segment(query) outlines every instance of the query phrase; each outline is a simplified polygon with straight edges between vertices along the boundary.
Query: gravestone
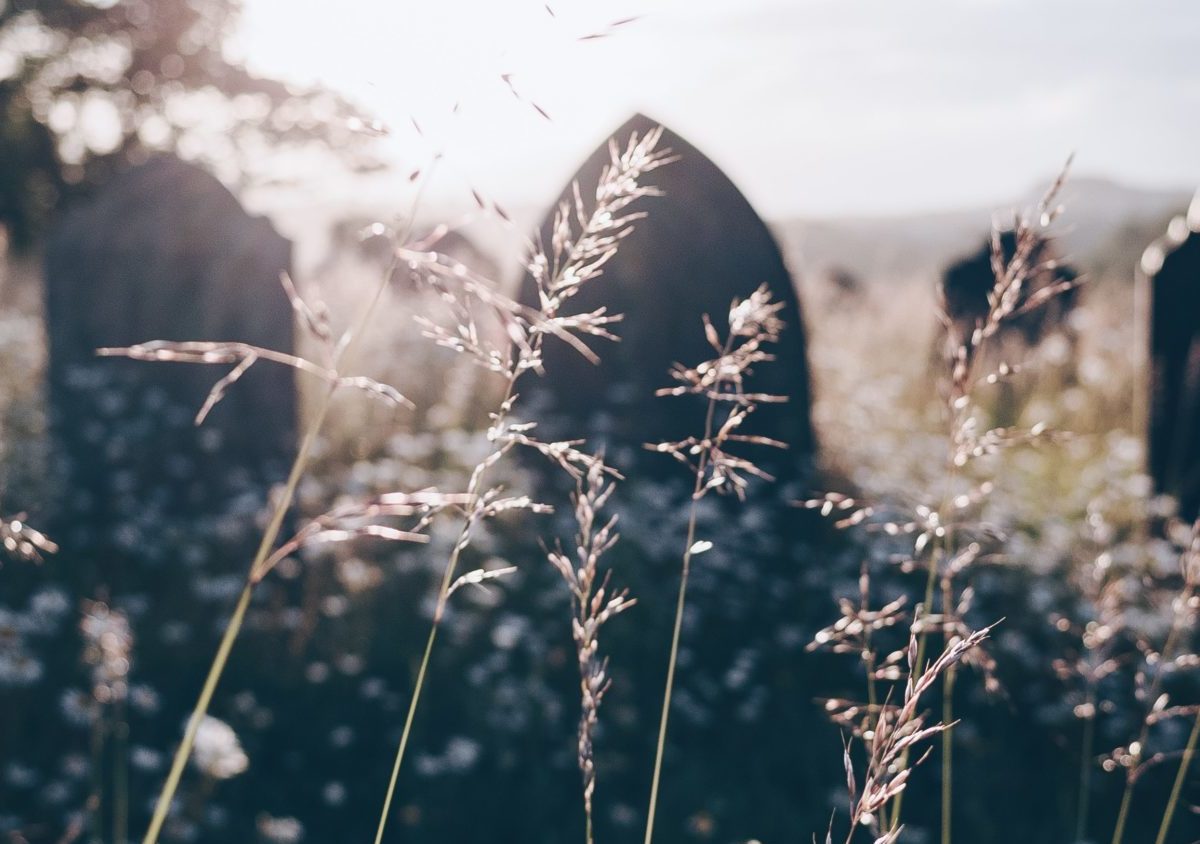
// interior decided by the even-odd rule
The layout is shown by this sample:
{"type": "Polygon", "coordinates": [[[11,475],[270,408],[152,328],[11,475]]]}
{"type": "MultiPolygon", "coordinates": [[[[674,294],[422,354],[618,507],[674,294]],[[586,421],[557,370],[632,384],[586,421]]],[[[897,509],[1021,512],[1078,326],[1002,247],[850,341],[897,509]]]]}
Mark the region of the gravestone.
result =
{"type": "MultiPolygon", "coordinates": [[[[808,687],[816,662],[804,656],[803,619],[818,617],[810,597],[826,599],[830,555],[823,524],[791,504],[812,490],[815,447],[804,323],[797,293],[776,241],[750,203],[717,165],[681,136],[665,130],[658,146],[679,158],[643,178],[664,195],[640,199],[628,210],[646,213],[599,275],[568,305],[570,314],[604,307],[625,318],[611,327],[620,341],[588,340],[601,363],[594,364],[560,341],[548,338],[544,351],[545,375],[522,381],[520,413],[537,422],[541,437],[583,438],[624,474],[609,505],[623,539],[606,557],[615,585],[629,588],[639,605],[605,630],[605,652],[612,657],[615,685],[601,747],[611,769],[627,772],[602,784],[609,800],[637,808],[645,802],[687,529],[694,481],[687,467],[643,444],[703,435],[706,401],[696,396],[656,397],[655,390],[676,384],[667,373],[676,362],[692,367],[715,356],[701,321],[706,314],[724,337],[731,302],[748,297],[763,283],[783,306],[780,342],[766,347],[777,359],[758,364],[745,390],[786,396],[787,403],[760,405],[743,426],[745,431],[788,443],[786,451],[737,443],[732,450],[753,460],[778,480],[752,479],[745,499],[712,493],[697,505],[696,536],[713,543],[692,565],[667,754],[668,765],[659,822],[663,838],[682,841],[693,794],[739,794],[727,804],[706,804],[723,836],[735,841],[754,837],[738,817],[782,817],[775,783],[787,781],[789,793],[803,792],[824,775],[777,740],[782,719],[797,743],[811,747],[826,728],[817,709],[800,713],[779,689],[808,687]]],[[[548,565],[526,569],[522,596],[511,596],[505,609],[530,620],[529,648],[551,641],[561,627],[562,583],[548,565]]],[[[501,801],[520,807],[519,817],[537,817],[557,779],[545,776],[537,786],[506,782],[501,801]]],[[[573,178],[586,202],[610,157],[607,142],[590,155],[573,178]]],[[[619,146],[656,129],[657,123],[639,114],[610,134],[619,146]]],[[[547,716],[530,719],[520,747],[541,748],[550,740],[547,716]]],[[[569,537],[573,529],[570,507],[562,507],[545,530],[551,536],[569,537]]],[[[500,695],[484,690],[476,702],[484,711],[504,711],[500,695]]],[[[541,496],[566,474],[551,466],[536,483],[541,496]]],[[[530,307],[537,303],[535,283],[527,276],[520,297],[530,307]]],[[[558,778],[569,781],[575,760],[565,755],[558,778]]],[[[541,229],[542,242],[549,245],[553,209],[541,229]]],[[[538,675],[519,678],[522,689],[542,682],[538,675]]],[[[515,770],[539,768],[531,754],[515,770]]],[[[536,455],[528,458],[535,471],[548,463],[536,455]]],[[[574,196],[569,182],[561,198],[574,196]]],[[[632,827],[645,819],[631,813],[632,827]]]]}
{"type": "MultiPolygon", "coordinates": [[[[996,281],[992,265],[992,244],[988,238],[976,251],[952,264],[945,270],[941,282],[946,316],[954,323],[960,336],[967,338],[977,325],[987,317],[989,310],[988,294],[994,289],[996,281]]],[[[1035,345],[1058,326],[1062,326],[1076,302],[1077,288],[1073,287],[1051,298],[1047,303],[1008,321],[1002,331],[1001,337],[1017,339],[1028,345],[1035,345]]],[[[1075,282],[1078,274],[1071,266],[1056,259],[1052,244],[1048,238],[1040,237],[1030,258],[1030,265],[1036,268],[1024,284],[1020,302],[1027,302],[1033,293],[1055,284],[1075,282]]],[[[1001,252],[1006,262],[1011,261],[1017,248],[1014,232],[1006,231],[1000,235],[1001,252]]],[[[939,340],[946,338],[944,331],[939,333],[939,340]]]]}
{"type": "Polygon", "coordinates": [[[862,279],[852,271],[844,267],[835,266],[828,269],[824,276],[824,284],[831,297],[840,303],[851,304],[862,299],[864,292],[864,285],[862,279]]]}
{"type": "MultiPolygon", "coordinates": [[[[546,343],[545,377],[524,388],[538,399],[538,412],[564,422],[561,434],[586,437],[596,446],[605,446],[610,462],[631,471],[635,464],[658,474],[676,475],[680,467],[656,454],[643,461],[643,443],[682,439],[697,432],[703,418],[689,399],[655,397],[657,388],[673,385],[667,371],[677,362],[691,366],[714,356],[703,331],[702,316],[709,315],[720,331],[733,299],[744,299],[765,283],[784,308],[780,315],[786,326],[773,351],[778,359],[758,366],[746,389],[788,397],[787,403],[762,405],[751,417],[744,431],[789,443],[788,451],[750,447],[757,461],[782,480],[802,474],[814,453],[815,441],[810,419],[809,378],[804,325],[796,289],[772,233],[744,196],[720,168],[690,143],[667,129],[658,146],[670,150],[680,159],[652,172],[642,181],[661,190],[663,196],[640,199],[632,209],[647,212],[597,279],[584,286],[571,305],[572,313],[604,307],[624,319],[613,327],[621,342],[597,340],[588,344],[602,360],[597,366],[561,342],[546,343]]],[[[610,155],[606,142],[591,155],[572,178],[589,198],[610,155]]],[[[659,124],[638,114],[611,134],[622,145],[635,132],[642,137],[659,124]]],[[[537,294],[532,278],[525,277],[521,301],[536,306],[537,294]]],[[[541,226],[542,243],[550,244],[553,210],[541,226]]],[[[561,194],[564,201],[573,196],[570,182],[561,194]]]]}
{"type": "MultiPolygon", "coordinates": [[[[39,788],[86,745],[68,700],[91,712],[96,724],[113,723],[89,685],[79,689],[81,653],[88,653],[74,609],[82,598],[95,599],[127,616],[133,645],[125,668],[133,667],[123,716],[145,747],[170,748],[179,740],[180,725],[196,699],[192,678],[203,675],[258,541],[270,486],[284,479],[297,449],[297,393],[292,369],[260,361],[248,370],[199,428],[192,423],[212,387],[232,366],[139,361],[96,355],[96,350],[157,340],[239,342],[294,353],[293,311],[278,278],[291,264],[291,245],[266,220],[249,215],[230,192],[210,174],[177,158],[162,155],[116,175],[91,198],[65,211],[53,229],[44,254],[45,328],[48,345],[48,417],[59,491],[39,522],[60,546],[51,587],[43,575],[23,593],[59,610],[44,625],[38,652],[45,678],[24,698],[23,717],[3,737],[5,759],[23,760],[39,788]]],[[[0,805],[18,807],[30,829],[55,829],[67,806],[83,806],[89,798],[65,783],[60,807],[6,783],[0,783],[0,805]]],[[[242,660],[241,649],[232,656],[223,682],[236,689],[277,677],[278,637],[269,657],[242,660]]],[[[128,793],[154,795],[164,777],[161,760],[148,768],[129,764],[128,793]]],[[[108,824],[113,804],[98,767],[86,778],[100,794],[97,824],[108,824]]],[[[252,608],[247,627],[274,636],[283,626],[276,616],[252,608]]],[[[130,803],[130,827],[146,828],[148,804],[140,799],[130,803]]],[[[292,598],[278,581],[260,587],[279,606],[292,598]]],[[[94,758],[105,769],[117,762],[116,745],[106,743],[94,758]]],[[[0,819],[0,835],[12,829],[11,820],[0,819]]],[[[252,833],[237,832],[235,840],[252,840],[252,833]]]]}
{"type": "Polygon", "coordinates": [[[1147,432],[1148,468],[1157,490],[1177,497],[1181,517],[1193,520],[1200,512],[1200,341],[1200,193],[1186,216],[1173,219],[1165,236],[1150,246],[1141,258],[1141,283],[1150,301],[1149,351],[1150,361],[1147,432]]]}
{"type": "Polygon", "coordinates": [[[51,429],[65,466],[65,497],[57,518],[75,527],[114,527],[131,517],[206,515],[224,510],[243,493],[257,492],[284,477],[296,449],[297,399],[292,370],[259,361],[229,391],[200,428],[192,424],[211,387],[230,367],[99,358],[95,350],[157,340],[239,341],[290,353],[294,350],[292,309],[278,278],[290,266],[291,246],[265,219],[251,216],[217,179],[192,164],[164,154],[118,175],[90,201],[69,211],[53,231],[45,252],[45,301],[51,429]]]}

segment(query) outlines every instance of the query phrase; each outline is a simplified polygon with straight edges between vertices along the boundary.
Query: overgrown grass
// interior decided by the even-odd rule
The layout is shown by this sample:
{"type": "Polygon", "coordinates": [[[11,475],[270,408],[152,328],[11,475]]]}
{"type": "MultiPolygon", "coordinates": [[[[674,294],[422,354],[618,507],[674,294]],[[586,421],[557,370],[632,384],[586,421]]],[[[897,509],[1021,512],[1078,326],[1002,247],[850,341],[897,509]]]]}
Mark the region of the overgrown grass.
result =
{"type": "MultiPolygon", "coordinates": [[[[896,288],[878,280],[853,301],[808,296],[818,426],[828,478],[843,477],[847,492],[811,501],[863,533],[862,546],[888,561],[865,563],[838,620],[819,634],[817,644],[854,655],[865,672],[862,698],[829,698],[826,688],[803,689],[797,707],[818,698],[846,737],[847,812],[834,821],[846,842],[905,840],[908,787],[937,778],[941,841],[972,840],[972,819],[956,809],[975,785],[954,775],[963,681],[999,695],[1006,627],[1044,630],[1054,646],[1036,654],[1044,669],[1059,674],[1075,721],[1063,727],[1062,741],[1078,755],[1077,776],[1060,787],[1076,795],[1073,813],[1054,820],[1056,840],[1126,840],[1131,805],[1150,801],[1157,844],[1165,844],[1180,812],[1200,725],[1185,675],[1195,667],[1198,560],[1193,532],[1178,525],[1156,532],[1171,503],[1151,497],[1141,469],[1133,395],[1140,385],[1129,352],[1135,341],[1117,283],[1094,287],[1072,318],[1075,352],[1058,335],[989,357],[985,348],[1017,308],[1031,268],[1018,257],[998,263],[996,296],[975,333],[958,338],[947,369],[929,364],[936,301],[925,284],[896,288]],[[989,581],[975,572],[992,566],[1021,569],[1029,584],[1051,584],[1070,598],[1064,609],[1041,613],[987,594],[989,581]],[[1089,795],[1104,776],[1123,779],[1117,818],[1098,817],[1089,795]],[[1144,793],[1138,786],[1150,766],[1173,765],[1169,793],[1144,793]],[[1015,411],[998,402],[1020,398],[1017,425],[995,431],[989,420],[1015,411]],[[1138,723],[1111,748],[1104,743],[1122,730],[1132,700],[1138,723]],[[925,742],[937,739],[943,752],[922,766],[925,742]],[[932,719],[927,697],[941,693],[940,717],[932,719]],[[1016,387],[1003,398],[992,387],[1008,378],[1016,387]],[[1170,724],[1187,722],[1185,740],[1170,724]]],[[[540,343],[615,332],[613,313],[571,314],[563,309],[579,283],[603,283],[601,270],[636,217],[625,206],[653,192],[637,180],[665,162],[652,137],[614,149],[613,169],[588,205],[564,208],[555,241],[530,252],[543,299],[539,309],[521,307],[496,282],[437,252],[437,243],[399,238],[396,255],[425,285],[410,303],[388,302],[384,283],[374,286],[348,332],[334,332],[312,296],[292,295],[307,347],[304,356],[275,361],[309,371],[309,417],[296,465],[273,510],[145,834],[147,844],[159,840],[222,673],[260,584],[311,543],[395,538],[449,551],[435,587],[430,627],[411,690],[374,840],[383,841],[438,634],[455,591],[489,583],[510,568],[489,563],[461,573],[483,521],[547,509],[536,490],[510,493],[507,483],[529,479],[500,460],[519,445],[550,457],[577,480],[575,553],[554,549],[548,557],[570,590],[583,707],[576,740],[588,844],[593,840],[599,706],[614,676],[598,652],[598,627],[634,603],[596,568],[616,536],[598,514],[615,493],[601,461],[577,442],[541,442],[512,412],[519,379],[540,370],[540,343]],[[365,325],[379,310],[425,312],[427,332],[453,356],[406,338],[401,363],[370,362],[370,377],[345,374],[365,325]],[[426,382],[459,384],[456,390],[403,389],[416,406],[416,418],[397,423],[392,407],[404,399],[386,383],[412,383],[413,354],[435,374],[426,382]],[[345,406],[334,392],[360,388],[392,405],[356,403],[350,418],[328,429],[326,419],[345,406]],[[398,437],[407,449],[422,436],[438,440],[423,455],[384,464],[377,456],[398,437]],[[333,508],[317,507],[363,465],[377,474],[333,508]],[[292,540],[279,535],[295,499],[311,518],[292,540]],[[482,365],[485,381],[468,374],[461,361],[482,365]]],[[[652,841],[659,789],[672,775],[663,762],[689,573],[710,541],[696,535],[696,505],[707,491],[773,483],[726,450],[753,404],[773,397],[745,395],[739,378],[753,367],[770,366],[769,341],[781,331],[767,294],[732,306],[726,337],[709,325],[715,360],[676,372],[681,388],[708,400],[696,439],[659,447],[689,464],[694,484],[656,752],[642,761],[652,780],[644,840],[652,841]]],[[[128,350],[133,356],[225,363],[235,375],[271,355],[229,343],[195,347],[173,344],[128,350]]],[[[121,701],[132,643],[99,633],[89,662],[98,673],[92,696],[121,701]]],[[[121,841],[142,795],[130,795],[119,763],[93,792],[116,800],[111,834],[93,824],[93,839],[121,841]]],[[[28,560],[54,547],[9,519],[0,530],[28,560]]],[[[118,617],[92,604],[89,624],[118,617]]],[[[121,731],[125,717],[114,708],[103,716],[121,731]]],[[[89,803],[83,814],[97,822],[101,807],[89,803]]],[[[670,607],[642,605],[639,611],[670,614],[670,607]]]]}

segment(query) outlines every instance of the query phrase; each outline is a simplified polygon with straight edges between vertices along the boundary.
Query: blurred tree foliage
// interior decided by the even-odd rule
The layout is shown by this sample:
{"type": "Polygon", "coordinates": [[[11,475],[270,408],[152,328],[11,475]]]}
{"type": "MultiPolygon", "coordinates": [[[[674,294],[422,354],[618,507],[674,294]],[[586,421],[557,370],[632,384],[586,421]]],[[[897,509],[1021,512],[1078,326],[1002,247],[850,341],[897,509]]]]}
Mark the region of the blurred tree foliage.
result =
{"type": "Polygon", "coordinates": [[[297,91],[278,81],[256,77],[228,54],[224,46],[239,16],[241,0],[0,0],[0,222],[18,249],[36,241],[52,209],[65,197],[100,183],[113,168],[158,151],[174,150],[186,158],[201,160],[228,180],[246,172],[265,149],[282,145],[320,145],[337,150],[361,165],[367,164],[362,135],[351,130],[357,112],[345,100],[322,90],[297,91]]]}

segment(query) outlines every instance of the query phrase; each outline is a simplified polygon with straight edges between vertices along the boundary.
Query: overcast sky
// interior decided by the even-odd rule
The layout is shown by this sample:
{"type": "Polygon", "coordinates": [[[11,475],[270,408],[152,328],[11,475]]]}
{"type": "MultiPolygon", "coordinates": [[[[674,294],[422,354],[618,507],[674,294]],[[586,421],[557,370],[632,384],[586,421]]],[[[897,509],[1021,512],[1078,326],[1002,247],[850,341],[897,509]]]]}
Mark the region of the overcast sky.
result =
{"type": "Polygon", "coordinates": [[[554,17],[536,0],[247,0],[242,28],[233,49],[258,71],[302,82],[321,82],[362,103],[395,129],[383,148],[403,169],[444,147],[447,160],[432,190],[453,195],[469,183],[508,205],[544,205],[592,147],[634,110],[642,110],[681,133],[721,164],[767,216],[908,212],[1010,200],[1052,174],[1071,150],[1077,153],[1077,173],[1103,175],[1140,186],[1192,189],[1200,184],[1200,4],[1194,0],[907,0],[549,0],[554,17]],[[599,40],[576,40],[630,14],[642,17],[599,40]],[[518,91],[550,114],[549,122],[511,94],[499,77],[508,72],[518,91]],[[418,138],[409,117],[417,118],[426,137],[418,138]]]}

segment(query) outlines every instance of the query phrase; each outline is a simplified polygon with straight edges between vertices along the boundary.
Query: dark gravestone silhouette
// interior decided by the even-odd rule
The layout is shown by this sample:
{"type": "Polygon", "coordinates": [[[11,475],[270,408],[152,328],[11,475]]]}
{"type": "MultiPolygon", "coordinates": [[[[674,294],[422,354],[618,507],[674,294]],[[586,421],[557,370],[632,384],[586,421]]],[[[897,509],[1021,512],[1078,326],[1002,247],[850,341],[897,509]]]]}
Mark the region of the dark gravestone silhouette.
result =
{"type": "MultiPolygon", "coordinates": [[[[678,161],[652,172],[644,181],[661,189],[663,197],[641,199],[635,208],[647,212],[596,281],[586,285],[571,307],[580,312],[603,306],[625,318],[613,330],[622,340],[616,344],[604,340],[588,343],[602,359],[596,366],[562,343],[548,343],[545,351],[546,377],[526,390],[536,392],[546,410],[569,421],[571,436],[584,436],[607,448],[610,461],[623,468],[657,466],[660,473],[675,474],[680,467],[654,454],[649,461],[639,459],[643,443],[679,439],[697,433],[694,407],[685,399],[654,397],[655,389],[672,384],[667,372],[676,361],[693,366],[714,354],[704,338],[701,318],[707,313],[720,330],[733,298],[746,298],[763,282],[785,306],[780,316],[787,325],[774,351],[778,360],[760,366],[746,389],[788,396],[788,403],[762,406],[751,418],[745,430],[789,443],[786,453],[761,448],[755,455],[780,479],[796,478],[814,452],[804,326],[797,294],[779,249],[768,228],[730,179],[694,146],[668,130],[659,144],[680,156],[678,161]]],[[[591,155],[575,175],[585,198],[590,196],[610,155],[604,144],[591,155]]],[[[611,135],[623,144],[633,132],[643,135],[659,124],[638,114],[611,135]]],[[[521,298],[528,305],[538,302],[532,280],[526,277],[521,298]]],[[[542,242],[549,244],[553,212],[541,227],[542,242]]],[[[573,195],[569,184],[561,196],[566,201],[573,195]]]]}
{"type": "MultiPolygon", "coordinates": [[[[988,298],[997,283],[992,264],[992,244],[989,237],[976,251],[949,266],[941,279],[944,315],[955,331],[948,331],[946,324],[939,324],[931,351],[931,368],[941,382],[948,371],[948,361],[958,348],[987,317],[990,309],[988,298]]],[[[1041,304],[1006,320],[995,335],[988,339],[981,364],[991,370],[1002,362],[1011,363],[1022,358],[1028,348],[1055,334],[1067,342],[1067,363],[1074,360],[1075,335],[1067,318],[1076,303],[1078,288],[1070,287],[1041,304]]],[[[1038,292],[1054,285],[1075,282],[1078,275],[1073,268],[1057,259],[1049,238],[1039,237],[1028,260],[1031,270],[1022,287],[1018,311],[1038,292]]],[[[997,387],[991,422],[996,425],[1016,425],[1025,404],[1026,388],[1005,378],[997,387]]],[[[1014,257],[1017,246],[1015,233],[1006,230],[1000,234],[1000,249],[1006,266],[1014,257]]],[[[1064,372],[1068,380],[1074,376],[1068,366],[1064,372]]]]}
{"type": "MultiPolygon", "coordinates": [[[[987,315],[989,310],[988,295],[994,288],[996,281],[991,262],[992,248],[989,238],[974,252],[949,266],[944,273],[941,282],[946,316],[953,322],[961,336],[967,336],[987,315]]],[[[1029,345],[1036,344],[1056,326],[1061,325],[1076,302],[1077,288],[1072,288],[1057,295],[1046,304],[1011,320],[1004,330],[1004,336],[1018,339],[1029,345]]],[[[1072,267],[1056,260],[1051,242],[1045,238],[1040,238],[1029,262],[1038,268],[1025,283],[1021,301],[1026,303],[1032,294],[1053,284],[1076,281],[1078,275],[1072,267]]],[[[1000,236],[1001,250],[1006,262],[1013,258],[1016,248],[1016,237],[1010,230],[1000,236]]]]}
{"type": "Polygon", "coordinates": [[[297,403],[293,372],[275,365],[258,363],[233,387],[200,428],[192,421],[212,385],[228,368],[96,357],[96,349],[157,340],[239,341],[289,352],[294,348],[292,312],[278,276],[290,266],[291,246],[265,219],[249,216],[230,192],[209,173],[173,157],[161,155],[118,176],[91,201],[70,211],[51,235],[45,259],[51,425],[66,465],[66,494],[60,518],[81,525],[115,526],[130,515],[199,516],[224,510],[239,493],[254,491],[283,478],[296,446],[297,403]]]}
{"type": "Polygon", "coordinates": [[[1149,247],[1141,260],[1142,283],[1148,291],[1150,303],[1150,351],[1148,444],[1148,466],[1157,490],[1177,497],[1181,517],[1194,519],[1200,511],[1200,328],[1200,194],[1186,217],[1173,219],[1167,234],[1149,247]]]}
{"type": "MultiPolygon", "coordinates": [[[[87,743],[67,701],[78,688],[87,707],[92,687],[81,687],[80,627],[75,609],[82,598],[102,600],[128,615],[134,641],[128,703],[130,730],[146,747],[171,748],[179,739],[181,722],[196,700],[196,678],[203,675],[261,532],[257,519],[268,501],[268,486],[283,480],[296,450],[297,398],[292,369],[258,362],[234,385],[201,428],[192,423],[212,385],[231,367],[96,357],[95,349],[158,340],[238,341],[293,352],[293,313],[278,277],[290,264],[291,246],[266,220],[249,216],[227,189],[205,171],[172,157],[158,157],[115,177],[89,201],[70,210],[56,225],[45,253],[45,315],[49,354],[48,376],[49,422],[63,488],[42,521],[62,548],[54,563],[52,604],[63,608],[39,645],[46,677],[23,698],[23,719],[0,735],[4,758],[25,761],[40,787],[87,743]]],[[[280,664],[280,623],[275,615],[256,606],[246,627],[267,633],[240,643],[224,679],[227,689],[283,688],[269,704],[300,699],[280,664]]],[[[0,782],[0,805],[19,808],[20,824],[40,831],[31,840],[58,839],[64,810],[0,782]]],[[[153,795],[165,776],[158,762],[148,768],[130,765],[129,794],[153,795]]],[[[253,814],[231,812],[239,831],[194,840],[252,840],[253,814]]],[[[298,603],[285,580],[262,585],[277,606],[298,603]]],[[[148,799],[130,801],[130,828],[146,829],[148,799]]],[[[82,806],[88,798],[68,785],[61,805],[82,806]]],[[[97,823],[109,824],[114,801],[102,799],[97,823]]],[[[44,594],[51,583],[41,574],[24,595],[44,594]]],[[[214,702],[214,713],[232,719],[227,696],[214,702]]],[[[93,774],[97,783],[112,757],[106,754],[93,774]]]]}
{"type": "MultiPolygon", "coordinates": [[[[705,402],[695,396],[656,398],[656,389],[674,384],[667,371],[677,362],[693,366],[714,356],[701,320],[707,314],[724,337],[731,300],[746,298],[764,282],[784,307],[776,360],[758,365],[746,390],[786,395],[787,403],[762,405],[747,421],[745,430],[789,443],[787,450],[748,446],[743,452],[779,480],[752,483],[745,502],[712,493],[700,505],[698,535],[714,543],[692,567],[657,832],[664,841],[687,841],[689,824],[712,822],[726,840],[787,835],[786,829],[817,827],[828,820],[823,798],[797,801],[796,794],[817,794],[839,773],[824,760],[839,758],[835,738],[816,707],[797,707],[784,689],[814,688],[807,675],[816,663],[803,655],[808,622],[824,616],[810,596],[827,602],[829,549],[820,547],[810,515],[790,505],[810,490],[815,440],[810,418],[809,373],[800,301],[779,249],[764,222],[725,174],[689,142],[666,130],[660,144],[679,157],[644,179],[664,194],[639,200],[631,209],[646,213],[604,269],[571,303],[571,312],[606,308],[625,317],[612,328],[621,340],[588,342],[602,361],[595,365],[556,339],[545,343],[545,375],[523,383],[521,411],[544,437],[583,438],[625,474],[609,509],[620,516],[621,543],[606,557],[617,583],[637,597],[639,606],[604,631],[615,680],[599,748],[611,773],[601,784],[609,806],[626,807],[623,814],[599,818],[609,837],[629,837],[643,823],[692,486],[688,470],[670,457],[644,449],[644,443],[698,436],[704,431],[705,402]],[[799,755],[797,747],[815,748],[826,740],[825,752],[799,755]]],[[[527,825],[495,830],[504,840],[526,840],[555,825],[549,806],[574,804],[572,755],[562,753],[551,772],[531,749],[512,770],[548,772],[507,782],[494,796],[527,825]]],[[[532,619],[531,643],[562,641],[562,585],[548,566],[531,567],[506,609],[532,619]]],[[[609,158],[607,143],[588,158],[574,177],[586,202],[609,158]]],[[[531,719],[519,744],[528,748],[553,747],[554,722],[541,715],[531,719]]],[[[639,114],[611,134],[619,145],[656,128],[657,123],[639,114]]],[[[554,683],[568,702],[579,681],[569,659],[554,683]]],[[[485,712],[502,710],[500,697],[487,690],[473,704],[485,712]]],[[[571,536],[570,508],[561,508],[551,535],[571,536]]],[[[538,483],[539,495],[563,480],[564,472],[549,468],[538,483]]],[[[520,299],[530,306],[537,302],[535,285],[526,277],[520,299]]],[[[516,681],[531,686],[543,681],[540,669],[516,681]]],[[[549,244],[553,210],[541,230],[542,243],[549,244]]],[[[547,462],[534,456],[529,464],[537,471],[547,462]]]]}

